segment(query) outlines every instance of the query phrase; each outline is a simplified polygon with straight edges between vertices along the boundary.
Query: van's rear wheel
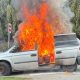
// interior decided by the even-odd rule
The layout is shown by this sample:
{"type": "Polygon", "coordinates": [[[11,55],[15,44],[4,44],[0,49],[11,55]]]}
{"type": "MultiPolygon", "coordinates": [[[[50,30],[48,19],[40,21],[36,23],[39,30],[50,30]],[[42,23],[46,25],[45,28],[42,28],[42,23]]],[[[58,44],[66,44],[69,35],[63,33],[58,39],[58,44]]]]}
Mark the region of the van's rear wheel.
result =
{"type": "Polygon", "coordinates": [[[77,69],[77,63],[73,64],[75,65],[62,65],[61,68],[63,71],[72,72],[76,71],[77,69]]]}
{"type": "Polygon", "coordinates": [[[11,67],[9,66],[10,65],[4,62],[0,62],[0,76],[6,76],[10,74],[11,72],[11,67]]]}

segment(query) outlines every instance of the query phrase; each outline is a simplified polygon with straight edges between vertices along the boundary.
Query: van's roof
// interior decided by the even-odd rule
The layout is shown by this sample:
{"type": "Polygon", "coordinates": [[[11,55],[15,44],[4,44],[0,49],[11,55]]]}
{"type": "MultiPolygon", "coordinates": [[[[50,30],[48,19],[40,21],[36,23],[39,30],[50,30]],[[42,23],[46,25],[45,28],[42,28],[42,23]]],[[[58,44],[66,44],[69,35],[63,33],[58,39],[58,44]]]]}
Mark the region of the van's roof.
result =
{"type": "Polygon", "coordinates": [[[76,35],[76,33],[68,33],[64,34],[58,34],[54,36],[63,36],[72,35],[76,35]]]}

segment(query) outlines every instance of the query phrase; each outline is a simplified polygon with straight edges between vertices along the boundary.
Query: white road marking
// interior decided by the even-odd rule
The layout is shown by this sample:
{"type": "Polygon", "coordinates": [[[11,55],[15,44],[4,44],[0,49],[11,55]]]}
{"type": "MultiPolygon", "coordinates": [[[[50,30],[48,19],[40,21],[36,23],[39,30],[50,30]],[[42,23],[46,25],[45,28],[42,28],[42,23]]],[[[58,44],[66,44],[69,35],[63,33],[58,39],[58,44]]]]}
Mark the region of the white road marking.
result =
{"type": "Polygon", "coordinates": [[[46,75],[57,74],[56,72],[46,72],[48,73],[45,72],[43,73],[37,73],[29,74],[31,77],[31,75],[35,76],[40,75],[46,75]]]}

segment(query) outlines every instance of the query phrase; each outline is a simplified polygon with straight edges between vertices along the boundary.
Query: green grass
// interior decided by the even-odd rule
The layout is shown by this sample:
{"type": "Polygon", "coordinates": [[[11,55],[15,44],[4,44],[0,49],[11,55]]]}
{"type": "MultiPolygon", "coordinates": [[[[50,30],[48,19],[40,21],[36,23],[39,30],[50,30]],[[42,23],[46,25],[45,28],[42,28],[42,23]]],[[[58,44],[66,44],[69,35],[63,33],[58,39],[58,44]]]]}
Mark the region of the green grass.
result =
{"type": "Polygon", "coordinates": [[[32,80],[28,78],[23,78],[13,77],[0,77],[0,80],[32,80]]]}

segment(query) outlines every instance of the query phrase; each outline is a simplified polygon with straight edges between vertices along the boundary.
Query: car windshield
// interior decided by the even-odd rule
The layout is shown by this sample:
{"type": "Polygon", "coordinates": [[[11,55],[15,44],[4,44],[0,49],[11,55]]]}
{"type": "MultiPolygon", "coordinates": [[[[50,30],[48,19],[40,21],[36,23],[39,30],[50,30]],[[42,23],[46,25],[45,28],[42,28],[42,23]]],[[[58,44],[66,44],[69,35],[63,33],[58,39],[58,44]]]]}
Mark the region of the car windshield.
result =
{"type": "Polygon", "coordinates": [[[10,51],[10,53],[13,53],[21,51],[19,50],[21,49],[17,46],[13,47],[10,51]]]}
{"type": "Polygon", "coordinates": [[[59,35],[55,36],[55,46],[58,47],[65,47],[78,46],[79,44],[76,37],[76,34],[71,34],[67,35],[59,35]]]}

